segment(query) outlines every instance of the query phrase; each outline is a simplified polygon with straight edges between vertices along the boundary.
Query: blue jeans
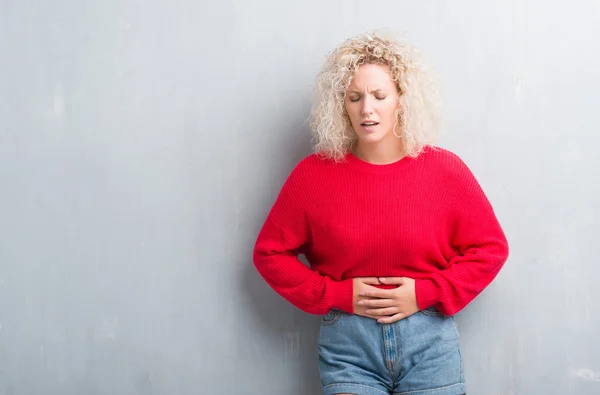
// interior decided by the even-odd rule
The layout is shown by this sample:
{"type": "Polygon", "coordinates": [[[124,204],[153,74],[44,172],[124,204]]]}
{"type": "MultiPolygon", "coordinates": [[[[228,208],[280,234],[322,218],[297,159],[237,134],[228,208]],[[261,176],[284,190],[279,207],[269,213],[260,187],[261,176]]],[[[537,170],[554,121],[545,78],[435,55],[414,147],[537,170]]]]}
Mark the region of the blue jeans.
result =
{"type": "Polygon", "coordinates": [[[380,324],[374,319],[349,314],[334,309],[323,317],[319,337],[319,369],[324,395],[347,393],[361,395],[458,395],[466,393],[458,330],[453,317],[446,317],[433,308],[429,308],[392,324],[380,324]]]}

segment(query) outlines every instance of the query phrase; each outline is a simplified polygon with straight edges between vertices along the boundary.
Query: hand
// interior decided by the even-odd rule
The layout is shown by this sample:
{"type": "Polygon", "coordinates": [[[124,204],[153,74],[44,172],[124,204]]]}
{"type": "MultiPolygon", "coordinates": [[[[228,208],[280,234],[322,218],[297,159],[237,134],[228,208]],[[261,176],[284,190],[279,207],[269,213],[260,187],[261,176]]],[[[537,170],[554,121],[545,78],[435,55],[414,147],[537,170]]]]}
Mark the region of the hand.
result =
{"type": "Polygon", "coordinates": [[[373,291],[379,289],[371,285],[381,285],[381,283],[377,277],[358,277],[353,279],[353,296],[354,314],[363,316],[373,318],[365,313],[366,307],[359,304],[360,300],[367,300],[371,298],[366,297],[362,297],[358,295],[364,292],[373,291]]]}
{"type": "Polygon", "coordinates": [[[392,285],[393,284],[399,287],[392,289],[381,289],[369,286],[358,292],[359,299],[356,303],[364,313],[364,315],[378,320],[378,322],[387,324],[395,322],[405,318],[419,311],[419,308],[416,300],[415,283],[414,279],[404,277],[394,278],[379,278],[380,284],[392,285]]]}

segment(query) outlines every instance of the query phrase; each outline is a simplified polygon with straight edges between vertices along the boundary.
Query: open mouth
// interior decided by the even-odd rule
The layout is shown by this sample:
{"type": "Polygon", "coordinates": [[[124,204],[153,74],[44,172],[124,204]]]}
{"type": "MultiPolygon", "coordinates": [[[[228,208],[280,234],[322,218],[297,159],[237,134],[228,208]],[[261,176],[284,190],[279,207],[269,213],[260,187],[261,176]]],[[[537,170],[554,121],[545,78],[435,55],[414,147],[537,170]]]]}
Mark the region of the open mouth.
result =
{"type": "Polygon", "coordinates": [[[363,122],[365,123],[361,123],[361,126],[367,127],[371,126],[375,126],[379,124],[378,122],[363,122]]]}

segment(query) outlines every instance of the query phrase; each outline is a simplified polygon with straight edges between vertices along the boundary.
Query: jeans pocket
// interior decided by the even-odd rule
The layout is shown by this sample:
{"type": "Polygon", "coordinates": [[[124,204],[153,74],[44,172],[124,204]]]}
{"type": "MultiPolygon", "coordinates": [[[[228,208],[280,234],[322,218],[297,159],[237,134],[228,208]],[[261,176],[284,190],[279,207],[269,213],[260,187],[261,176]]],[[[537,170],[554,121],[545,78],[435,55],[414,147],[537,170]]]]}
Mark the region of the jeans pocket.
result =
{"type": "Polygon", "coordinates": [[[419,311],[425,315],[431,316],[434,317],[447,317],[433,306],[426,309],[419,311]]]}
{"type": "Polygon", "coordinates": [[[340,318],[342,314],[342,311],[338,309],[331,309],[327,314],[323,316],[322,321],[322,325],[326,326],[335,324],[340,318]]]}

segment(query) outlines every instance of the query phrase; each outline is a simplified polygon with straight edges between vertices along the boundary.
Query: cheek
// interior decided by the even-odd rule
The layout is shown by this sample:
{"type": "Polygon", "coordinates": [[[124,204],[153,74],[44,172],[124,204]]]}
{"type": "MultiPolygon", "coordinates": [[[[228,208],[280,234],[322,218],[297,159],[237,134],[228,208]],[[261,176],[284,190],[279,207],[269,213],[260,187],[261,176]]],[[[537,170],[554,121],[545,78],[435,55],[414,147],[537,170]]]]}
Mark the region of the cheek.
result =
{"type": "Polygon", "coordinates": [[[346,108],[346,113],[347,113],[352,123],[353,123],[357,122],[360,118],[360,115],[354,107],[356,107],[351,105],[346,105],[345,110],[346,108]]]}
{"type": "Polygon", "coordinates": [[[386,108],[386,113],[387,117],[392,123],[395,121],[398,108],[398,103],[397,101],[392,103],[386,108]]]}

